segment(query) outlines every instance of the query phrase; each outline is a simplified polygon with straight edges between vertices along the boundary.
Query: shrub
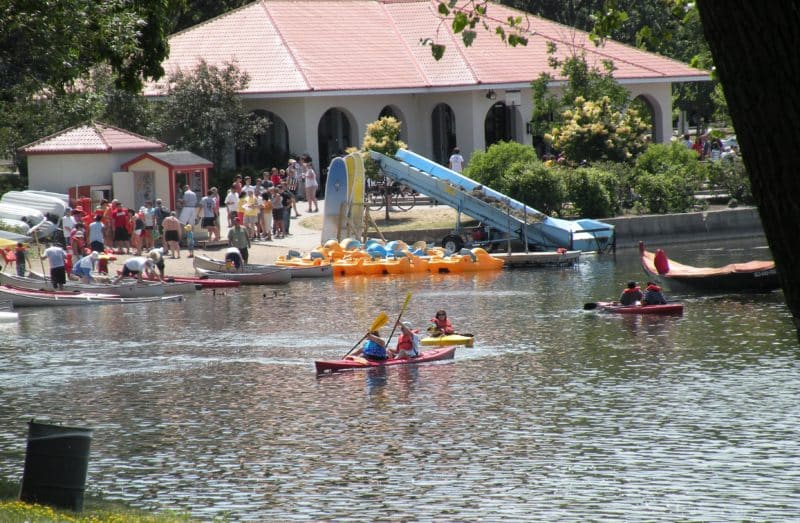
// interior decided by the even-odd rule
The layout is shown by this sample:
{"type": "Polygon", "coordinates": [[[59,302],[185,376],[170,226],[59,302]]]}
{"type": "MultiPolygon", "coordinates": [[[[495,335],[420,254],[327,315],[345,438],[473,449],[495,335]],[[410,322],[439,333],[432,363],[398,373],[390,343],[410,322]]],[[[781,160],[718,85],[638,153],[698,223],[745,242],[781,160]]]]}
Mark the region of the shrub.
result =
{"type": "Polygon", "coordinates": [[[465,176],[472,178],[478,182],[501,192],[505,192],[504,187],[501,186],[503,177],[513,163],[519,162],[525,164],[537,161],[536,153],[533,147],[515,142],[505,142],[501,141],[490,146],[485,152],[481,151],[474,152],[465,170],[465,176]]]}
{"type": "Polygon", "coordinates": [[[637,159],[634,174],[633,188],[640,198],[645,211],[653,213],[679,213],[691,210],[695,202],[694,195],[701,187],[707,177],[707,167],[700,162],[696,153],[677,142],[669,145],[661,144],[653,144],[637,159]]]}
{"type": "Polygon", "coordinates": [[[574,107],[564,112],[562,125],[553,128],[551,132],[545,135],[545,139],[557,150],[562,152],[570,163],[591,162],[604,160],[619,161],[630,161],[646,147],[645,136],[649,126],[638,116],[637,110],[631,109],[622,111],[615,108],[610,98],[605,96],[596,101],[586,100],[581,97],[575,99],[574,107]]]}
{"type": "Polygon", "coordinates": [[[712,187],[725,190],[731,198],[737,200],[737,203],[753,204],[754,201],[746,168],[740,157],[735,157],[724,158],[718,161],[712,162],[708,165],[708,181],[712,187]]]}
{"type": "Polygon", "coordinates": [[[566,187],[563,179],[558,169],[549,168],[541,162],[536,160],[525,162],[513,162],[506,171],[502,179],[500,191],[515,199],[548,215],[560,214],[566,198],[566,187]]]}
{"type": "Polygon", "coordinates": [[[611,195],[617,193],[617,180],[615,175],[594,167],[574,169],[565,171],[565,177],[568,200],[574,204],[577,212],[581,217],[602,218],[613,216],[615,212],[614,199],[611,195]]]}

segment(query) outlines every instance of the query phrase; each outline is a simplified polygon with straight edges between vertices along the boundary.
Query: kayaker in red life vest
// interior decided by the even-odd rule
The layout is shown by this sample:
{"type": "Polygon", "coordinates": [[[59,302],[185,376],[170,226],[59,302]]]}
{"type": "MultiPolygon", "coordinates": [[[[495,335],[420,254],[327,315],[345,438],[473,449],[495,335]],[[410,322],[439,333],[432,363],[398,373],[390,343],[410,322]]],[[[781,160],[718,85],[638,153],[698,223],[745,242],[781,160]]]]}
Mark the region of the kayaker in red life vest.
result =
{"type": "Polygon", "coordinates": [[[401,328],[401,332],[398,338],[396,350],[389,350],[390,358],[414,358],[419,356],[420,338],[418,334],[419,330],[413,329],[410,322],[405,321],[397,324],[401,328]]]}
{"type": "Polygon", "coordinates": [[[636,281],[630,281],[627,283],[627,287],[622,293],[619,300],[620,304],[624,306],[636,305],[643,300],[643,294],[636,281]]]}
{"type": "Polygon", "coordinates": [[[388,357],[386,349],[386,341],[380,337],[378,330],[370,332],[367,336],[365,343],[351,355],[346,358],[348,359],[352,359],[359,356],[372,361],[385,361],[388,357]]]}
{"type": "Polygon", "coordinates": [[[653,305],[668,304],[664,296],[660,287],[652,282],[647,281],[647,284],[642,301],[642,305],[653,305]]]}
{"type": "Polygon", "coordinates": [[[445,310],[438,310],[435,317],[431,319],[431,324],[428,329],[429,334],[434,337],[438,337],[444,335],[454,334],[455,332],[450,322],[447,317],[447,314],[445,310]]]}

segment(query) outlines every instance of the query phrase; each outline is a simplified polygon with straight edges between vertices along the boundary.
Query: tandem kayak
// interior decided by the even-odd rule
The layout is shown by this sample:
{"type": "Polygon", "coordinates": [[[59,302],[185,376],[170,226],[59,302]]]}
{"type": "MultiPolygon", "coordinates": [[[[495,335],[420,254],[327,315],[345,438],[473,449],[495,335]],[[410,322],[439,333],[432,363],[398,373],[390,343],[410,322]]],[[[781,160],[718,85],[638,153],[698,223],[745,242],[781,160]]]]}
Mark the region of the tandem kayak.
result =
{"type": "Polygon", "coordinates": [[[338,360],[315,361],[315,365],[317,374],[332,373],[347,370],[366,369],[385,366],[416,364],[449,359],[453,359],[456,349],[455,345],[446,347],[440,347],[421,352],[420,356],[413,358],[408,358],[392,359],[381,361],[371,361],[361,358],[338,360]]]}
{"type": "Polygon", "coordinates": [[[420,341],[423,346],[439,346],[462,345],[468,347],[472,347],[474,343],[474,336],[468,335],[453,334],[451,335],[446,335],[435,337],[423,337],[420,341]]]}
{"type": "Polygon", "coordinates": [[[683,310],[683,304],[679,303],[669,303],[661,305],[636,305],[624,306],[617,302],[598,302],[595,304],[586,304],[584,307],[587,311],[595,308],[604,312],[623,314],[682,314],[683,310]],[[590,307],[590,305],[595,305],[595,307],[590,307]]]}

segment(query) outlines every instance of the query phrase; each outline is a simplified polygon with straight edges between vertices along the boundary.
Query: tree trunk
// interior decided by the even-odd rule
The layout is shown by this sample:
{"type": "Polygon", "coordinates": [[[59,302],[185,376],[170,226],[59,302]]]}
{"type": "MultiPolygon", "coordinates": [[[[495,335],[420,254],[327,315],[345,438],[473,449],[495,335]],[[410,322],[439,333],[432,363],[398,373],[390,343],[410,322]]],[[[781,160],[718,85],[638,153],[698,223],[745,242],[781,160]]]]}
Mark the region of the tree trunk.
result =
{"type": "Polygon", "coordinates": [[[800,7],[796,1],[778,0],[767,2],[753,2],[749,0],[698,0],[698,7],[706,37],[724,90],[769,246],[775,260],[786,302],[791,312],[800,339],[800,151],[800,62],[800,7]]]}

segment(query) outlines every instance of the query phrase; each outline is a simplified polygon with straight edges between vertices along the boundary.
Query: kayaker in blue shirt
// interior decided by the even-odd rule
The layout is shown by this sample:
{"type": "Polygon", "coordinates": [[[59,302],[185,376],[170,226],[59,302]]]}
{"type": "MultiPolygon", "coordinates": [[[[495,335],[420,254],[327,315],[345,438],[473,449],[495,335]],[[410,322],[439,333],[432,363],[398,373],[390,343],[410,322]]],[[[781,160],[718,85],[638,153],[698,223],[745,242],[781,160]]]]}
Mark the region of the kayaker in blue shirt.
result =
{"type": "Polygon", "coordinates": [[[368,360],[375,361],[383,361],[387,359],[386,342],[379,334],[377,330],[371,332],[367,335],[365,343],[349,357],[354,357],[361,356],[368,360]]]}
{"type": "Polygon", "coordinates": [[[643,294],[636,281],[629,281],[626,288],[621,295],[619,301],[622,306],[627,306],[636,305],[643,300],[643,294]]]}
{"type": "Polygon", "coordinates": [[[642,301],[642,305],[657,305],[666,304],[667,302],[662,292],[660,287],[652,282],[647,281],[647,284],[642,301]]]}

